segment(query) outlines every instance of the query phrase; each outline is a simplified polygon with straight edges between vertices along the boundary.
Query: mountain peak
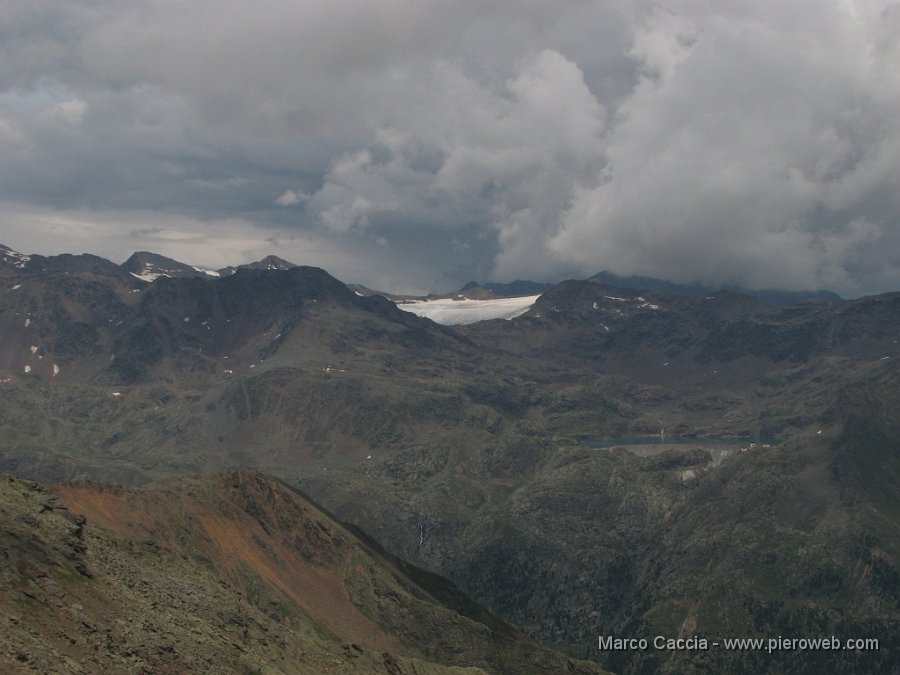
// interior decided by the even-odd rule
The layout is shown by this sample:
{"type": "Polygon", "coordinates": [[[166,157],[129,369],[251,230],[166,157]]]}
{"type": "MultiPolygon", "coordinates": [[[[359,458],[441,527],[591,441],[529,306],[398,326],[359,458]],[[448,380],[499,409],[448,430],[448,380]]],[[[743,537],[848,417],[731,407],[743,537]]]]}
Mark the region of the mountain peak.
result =
{"type": "Polygon", "coordinates": [[[297,267],[296,264],[285,260],[274,255],[268,255],[258,261],[238,266],[239,268],[248,269],[279,270],[285,270],[297,267]]]}
{"type": "Polygon", "coordinates": [[[132,254],[121,266],[127,272],[144,281],[152,281],[162,276],[167,277],[185,278],[198,277],[218,277],[219,273],[214,271],[189,265],[153,252],[139,251],[132,254]]]}
{"type": "Polygon", "coordinates": [[[20,269],[24,268],[30,259],[30,256],[22,254],[4,245],[0,244],[0,266],[20,269]]]}
{"type": "Polygon", "coordinates": [[[230,276],[241,269],[260,270],[288,270],[298,266],[275,255],[269,255],[257,261],[236,266],[228,266],[218,270],[212,270],[201,267],[190,265],[156,253],[145,251],[137,251],[122,264],[122,268],[134,276],[144,281],[153,281],[159,277],[182,278],[214,278],[230,276]]]}

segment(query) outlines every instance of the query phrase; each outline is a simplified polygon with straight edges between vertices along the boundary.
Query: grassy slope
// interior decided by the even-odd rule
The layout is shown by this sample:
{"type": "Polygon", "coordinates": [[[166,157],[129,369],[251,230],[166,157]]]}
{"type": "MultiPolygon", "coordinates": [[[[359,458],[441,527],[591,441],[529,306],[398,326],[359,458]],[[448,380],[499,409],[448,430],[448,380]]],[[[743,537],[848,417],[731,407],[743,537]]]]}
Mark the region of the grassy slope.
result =
{"type": "MultiPolygon", "coordinates": [[[[0,665],[5,672],[82,672],[148,670],[153,672],[444,673],[507,672],[599,672],[591,664],[577,663],[530,642],[458,595],[455,604],[473,619],[446,607],[405,572],[410,570],[350,533],[295,492],[259,474],[245,471],[203,479],[184,479],[132,490],[85,485],[57,487],[53,493],[33,483],[3,477],[0,483],[0,517],[5,534],[1,553],[6,561],[0,581],[0,665]]],[[[429,577],[431,587],[448,595],[451,591],[446,582],[429,577]]]]}

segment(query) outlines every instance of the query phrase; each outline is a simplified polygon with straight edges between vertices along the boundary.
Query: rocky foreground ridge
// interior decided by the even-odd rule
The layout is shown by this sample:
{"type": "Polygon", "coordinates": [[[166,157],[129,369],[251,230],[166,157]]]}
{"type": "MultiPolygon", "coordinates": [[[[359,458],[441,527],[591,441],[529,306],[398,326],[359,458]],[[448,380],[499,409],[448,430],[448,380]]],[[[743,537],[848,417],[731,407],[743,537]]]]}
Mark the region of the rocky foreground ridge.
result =
{"type": "Polygon", "coordinates": [[[0,671],[7,673],[187,672],[348,673],[433,674],[448,673],[599,673],[593,664],[574,661],[531,642],[465,597],[450,582],[398,561],[332,519],[296,491],[255,471],[237,471],[205,478],[182,478],[131,490],[89,484],[49,487],[0,475],[0,526],[5,534],[0,549],[0,671]]]}

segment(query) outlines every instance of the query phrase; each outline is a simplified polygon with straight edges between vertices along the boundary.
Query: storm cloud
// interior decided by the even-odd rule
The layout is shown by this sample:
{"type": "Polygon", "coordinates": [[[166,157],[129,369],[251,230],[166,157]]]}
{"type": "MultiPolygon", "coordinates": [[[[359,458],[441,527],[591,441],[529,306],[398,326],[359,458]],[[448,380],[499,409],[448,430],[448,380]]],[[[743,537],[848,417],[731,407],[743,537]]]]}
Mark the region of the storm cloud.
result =
{"type": "Polygon", "coordinates": [[[195,264],[230,265],[274,252],[297,262],[324,267],[341,278],[398,291],[447,290],[468,280],[557,279],[600,271],[760,287],[829,288],[850,296],[900,287],[900,82],[900,7],[891,2],[545,2],[369,0],[338,2],[11,2],[0,11],[0,241],[26,252],[93,251],[121,261],[134,249],[153,249],[195,264]]]}

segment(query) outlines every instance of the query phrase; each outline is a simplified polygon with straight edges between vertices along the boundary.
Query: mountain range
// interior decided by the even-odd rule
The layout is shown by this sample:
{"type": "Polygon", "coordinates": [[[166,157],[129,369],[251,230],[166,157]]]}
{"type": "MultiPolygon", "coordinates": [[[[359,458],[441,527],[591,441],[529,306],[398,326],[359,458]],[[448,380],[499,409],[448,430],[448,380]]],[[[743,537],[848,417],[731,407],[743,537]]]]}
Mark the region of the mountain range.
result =
{"type": "Polygon", "coordinates": [[[284,270],[295,266],[294,264],[272,255],[255,262],[237,266],[230,266],[217,270],[213,270],[186,264],[151,252],[141,251],[133,254],[122,264],[121,268],[143,281],[152,281],[161,276],[173,278],[214,277],[230,276],[240,269],[284,270]]]}
{"type": "MultiPolygon", "coordinates": [[[[140,257],[134,271],[93,256],[24,256],[3,248],[0,259],[0,470],[47,484],[74,483],[59,493],[63,501],[94,482],[144,486],[175,475],[207,475],[242,468],[303,493],[398,558],[448,578],[494,614],[533,639],[616,672],[886,672],[897,669],[900,628],[900,460],[899,293],[777,306],[733,290],[697,294],[615,285],[601,278],[565,281],[546,290],[519,317],[447,327],[408,312],[381,295],[364,295],[315,267],[243,268],[218,276],[152,259],[160,275],[150,284],[133,276],[154,274],[140,257]],[[878,650],[826,652],[786,650],[598,650],[598,636],[654,637],[827,637],[878,639],[878,650]]],[[[177,546],[161,525],[146,537],[178,555],[208,550],[183,533],[177,546]]],[[[101,523],[83,499],[69,509],[101,523]]],[[[195,488],[180,478],[173,504],[195,488]]],[[[432,658],[413,649],[408,658],[432,658]]]]}

